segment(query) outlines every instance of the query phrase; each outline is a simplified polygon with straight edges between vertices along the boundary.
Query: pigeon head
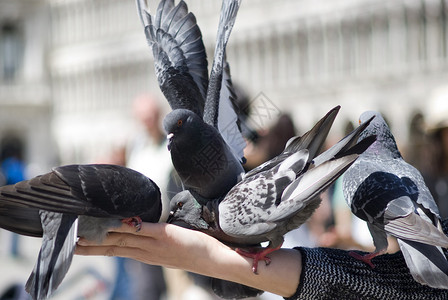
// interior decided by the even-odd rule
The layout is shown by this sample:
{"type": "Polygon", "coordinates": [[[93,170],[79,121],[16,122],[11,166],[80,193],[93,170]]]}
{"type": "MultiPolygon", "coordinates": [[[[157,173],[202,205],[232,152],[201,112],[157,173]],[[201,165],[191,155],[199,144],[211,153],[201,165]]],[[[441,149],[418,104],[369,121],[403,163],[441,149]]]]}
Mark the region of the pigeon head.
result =
{"type": "Polygon", "coordinates": [[[194,138],[197,137],[197,133],[200,128],[204,124],[201,118],[195,113],[189,110],[185,109],[176,109],[167,114],[163,121],[163,125],[165,130],[167,134],[168,142],[168,147],[170,151],[174,141],[185,142],[189,143],[194,142],[194,138]]]}
{"type": "Polygon", "coordinates": [[[203,220],[202,215],[202,207],[194,197],[190,191],[186,190],[177,194],[171,199],[170,204],[170,215],[167,221],[169,223],[188,228],[193,229],[208,229],[208,224],[203,220]]]}
{"type": "Polygon", "coordinates": [[[374,111],[367,111],[362,113],[359,119],[359,124],[366,122],[373,117],[373,119],[367,127],[361,134],[359,140],[361,140],[369,136],[376,135],[376,142],[374,142],[370,148],[366,150],[366,152],[377,151],[377,147],[388,149],[390,154],[394,157],[402,157],[397,147],[395,139],[390,130],[388,125],[381,114],[381,113],[374,111]]]}

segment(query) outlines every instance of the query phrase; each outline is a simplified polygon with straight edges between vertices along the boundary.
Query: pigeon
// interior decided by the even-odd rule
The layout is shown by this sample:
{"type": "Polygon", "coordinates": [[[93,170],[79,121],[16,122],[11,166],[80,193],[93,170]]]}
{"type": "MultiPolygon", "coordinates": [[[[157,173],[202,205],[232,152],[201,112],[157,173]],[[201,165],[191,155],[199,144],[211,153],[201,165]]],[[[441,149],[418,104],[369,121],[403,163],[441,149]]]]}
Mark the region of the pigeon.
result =
{"type": "Polygon", "coordinates": [[[36,264],[26,284],[26,290],[35,300],[48,298],[57,288],[62,281],[70,266],[78,237],[82,237],[100,242],[104,239],[110,228],[119,227],[122,223],[126,223],[139,229],[142,221],[147,222],[158,222],[161,215],[162,204],[160,191],[157,185],[147,177],[131,169],[115,165],[92,164],[94,165],[70,165],[57,167],[51,172],[11,185],[0,187],[0,227],[19,234],[35,237],[43,237],[42,244],[36,264]]]}
{"type": "Polygon", "coordinates": [[[242,165],[245,161],[243,152],[246,144],[239,125],[238,110],[230,76],[230,69],[225,58],[225,48],[235,21],[241,0],[223,0],[211,73],[209,80],[206,53],[201,34],[194,15],[189,11],[185,1],[180,1],[176,6],[173,0],[163,0],[159,3],[155,16],[151,16],[145,6],[144,0],[136,0],[138,13],[142,22],[147,41],[153,53],[156,74],[160,88],[172,109],[164,118],[163,125],[166,132],[173,165],[185,188],[190,190],[201,199],[215,198],[223,195],[240,180],[244,170],[242,165]]]}
{"type": "Polygon", "coordinates": [[[184,191],[174,196],[170,203],[171,211],[168,222],[182,226],[202,231],[232,246],[237,247],[236,251],[242,255],[253,258],[252,272],[257,273],[258,263],[262,259],[269,265],[270,259],[267,255],[281,247],[284,234],[302,225],[311,215],[321,202],[319,195],[341,175],[376,138],[373,136],[359,143],[355,143],[361,132],[367,125],[363,124],[328,150],[317,156],[317,154],[326,137],[339,107],[331,111],[308,132],[300,138],[295,136],[288,142],[283,153],[264,164],[252,173],[249,173],[223,197],[208,201],[205,205],[201,205],[190,191],[184,191]],[[260,251],[250,252],[240,249],[251,247],[268,241],[270,245],[260,251]]]}
{"type": "Polygon", "coordinates": [[[411,274],[417,282],[436,288],[448,288],[448,262],[441,248],[448,248],[448,239],[440,228],[440,217],[438,208],[419,171],[411,165],[404,161],[398,149],[393,135],[380,113],[369,111],[360,115],[360,123],[371,117],[375,118],[361,135],[359,140],[363,139],[370,134],[376,134],[377,140],[359,158],[347,171],[343,177],[343,190],[344,196],[353,214],[367,222],[375,247],[375,251],[363,256],[355,252],[351,252],[352,256],[365,262],[373,267],[372,258],[384,253],[388,247],[387,234],[396,237],[399,245],[411,274]]]}

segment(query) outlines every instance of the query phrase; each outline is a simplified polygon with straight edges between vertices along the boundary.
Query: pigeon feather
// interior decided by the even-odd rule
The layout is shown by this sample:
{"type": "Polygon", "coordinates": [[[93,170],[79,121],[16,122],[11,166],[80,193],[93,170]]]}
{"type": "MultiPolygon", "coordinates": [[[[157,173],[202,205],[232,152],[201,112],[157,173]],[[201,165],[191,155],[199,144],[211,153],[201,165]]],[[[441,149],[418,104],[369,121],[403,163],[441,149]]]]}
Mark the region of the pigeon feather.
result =
{"type": "Polygon", "coordinates": [[[363,153],[360,157],[349,169],[344,176],[343,183],[344,196],[353,213],[360,218],[366,221],[373,238],[376,249],[365,261],[369,263],[372,258],[386,250],[387,244],[386,233],[396,237],[411,273],[415,280],[422,284],[437,288],[448,288],[448,263],[445,256],[442,260],[442,248],[448,248],[448,239],[440,229],[440,218],[437,206],[419,171],[411,165],[404,161],[397,147],[395,139],[386,123],[380,114],[376,112],[364,112],[360,118],[360,122],[374,118],[358,138],[362,141],[367,135],[375,134],[377,139],[368,150],[363,153]]]}
{"type": "MultiPolygon", "coordinates": [[[[273,251],[283,244],[283,235],[303,224],[320,204],[319,194],[323,191],[340,176],[375,139],[374,136],[348,148],[341,146],[331,149],[332,157],[325,152],[321,154],[329,159],[319,165],[315,165],[308,149],[297,146],[296,152],[283,151],[281,159],[274,158],[274,163],[264,165],[262,170],[245,177],[228,192],[224,197],[211,200],[202,206],[192,193],[185,191],[175,196],[171,201],[171,215],[168,221],[177,224],[182,224],[187,227],[202,231],[219,239],[233,246],[242,247],[249,247],[266,241],[270,242],[268,251],[273,251]],[[343,149],[337,153],[332,149],[343,149]],[[265,167],[271,165],[271,170],[265,167]]],[[[306,145],[312,145],[313,155],[317,155],[316,145],[322,144],[321,135],[328,135],[328,129],[314,131],[315,127],[310,131],[317,134],[312,134],[318,141],[308,141],[306,145]]],[[[351,144],[352,139],[343,139],[338,143],[351,144]]],[[[285,148],[292,147],[289,143],[285,148]]]]}
{"type": "Polygon", "coordinates": [[[163,125],[169,137],[169,148],[174,166],[182,182],[183,186],[204,199],[222,196],[239,180],[244,172],[241,164],[245,162],[244,155],[245,141],[242,136],[229,69],[225,60],[225,50],[241,1],[223,0],[218,28],[216,49],[209,82],[206,53],[201,33],[194,17],[183,0],[176,5],[173,0],[161,0],[154,17],[150,15],[143,0],[136,0],[138,12],[143,25],[148,43],[153,52],[155,68],[160,87],[173,110],[164,118],[163,125]]]}
{"type": "Polygon", "coordinates": [[[11,185],[0,187],[0,227],[24,235],[38,237],[43,237],[42,244],[36,264],[26,284],[26,289],[35,300],[46,299],[54,292],[62,281],[70,266],[76,244],[77,236],[101,242],[110,228],[119,227],[123,220],[138,218],[146,222],[159,222],[162,206],[160,190],[155,183],[145,176],[133,170],[124,167],[113,165],[69,165],[56,168],[51,172],[11,185]]]}

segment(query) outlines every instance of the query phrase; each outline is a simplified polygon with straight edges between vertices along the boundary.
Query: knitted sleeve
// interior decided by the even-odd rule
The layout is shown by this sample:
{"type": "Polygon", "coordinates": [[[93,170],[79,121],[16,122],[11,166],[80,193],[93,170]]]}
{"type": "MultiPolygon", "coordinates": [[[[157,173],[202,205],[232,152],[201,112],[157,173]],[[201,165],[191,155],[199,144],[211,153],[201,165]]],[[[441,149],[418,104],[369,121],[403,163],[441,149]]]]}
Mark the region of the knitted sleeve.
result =
{"type": "MultiPolygon", "coordinates": [[[[299,285],[295,294],[286,300],[313,299],[435,299],[448,299],[448,290],[436,289],[420,284],[413,279],[407,267],[404,259],[400,251],[394,254],[387,254],[376,257],[371,261],[376,265],[373,269],[364,263],[355,259],[348,255],[348,251],[338,249],[322,248],[295,248],[302,253],[302,271],[299,285]]],[[[444,232],[448,233],[448,220],[444,220],[443,225],[444,232]]]]}

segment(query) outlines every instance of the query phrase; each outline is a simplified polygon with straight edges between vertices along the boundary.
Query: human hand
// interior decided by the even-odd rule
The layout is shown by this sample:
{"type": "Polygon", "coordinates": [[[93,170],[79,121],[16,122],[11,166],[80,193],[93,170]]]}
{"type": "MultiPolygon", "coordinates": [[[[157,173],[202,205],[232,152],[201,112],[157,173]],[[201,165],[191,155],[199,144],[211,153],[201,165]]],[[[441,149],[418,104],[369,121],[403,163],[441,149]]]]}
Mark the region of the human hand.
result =
{"type": "Polygon", "coordinates": [[[124,224],[120,227],[112,230],[101,244],[81,238],[75,251],[77,255],[94,255],[117,256],[135,259],[147,264],[159,265],[171,268],[177,268],[204,275],[236,282],[278,294],[287,297],[292,295],[297,288],[301,270],[301,257],[299,251],[288,249],[281,249],[271,254],[272,262],[268,267],[261,263],[259,270],[259,275],[254,275],[251,269],[252,263],[251,259],[239,255],[234,250],[212,237],[200,232],[183,228],[175,225],[163,223],[142,223],[141,231],[136,232],[135,228],[124,224]]]}

